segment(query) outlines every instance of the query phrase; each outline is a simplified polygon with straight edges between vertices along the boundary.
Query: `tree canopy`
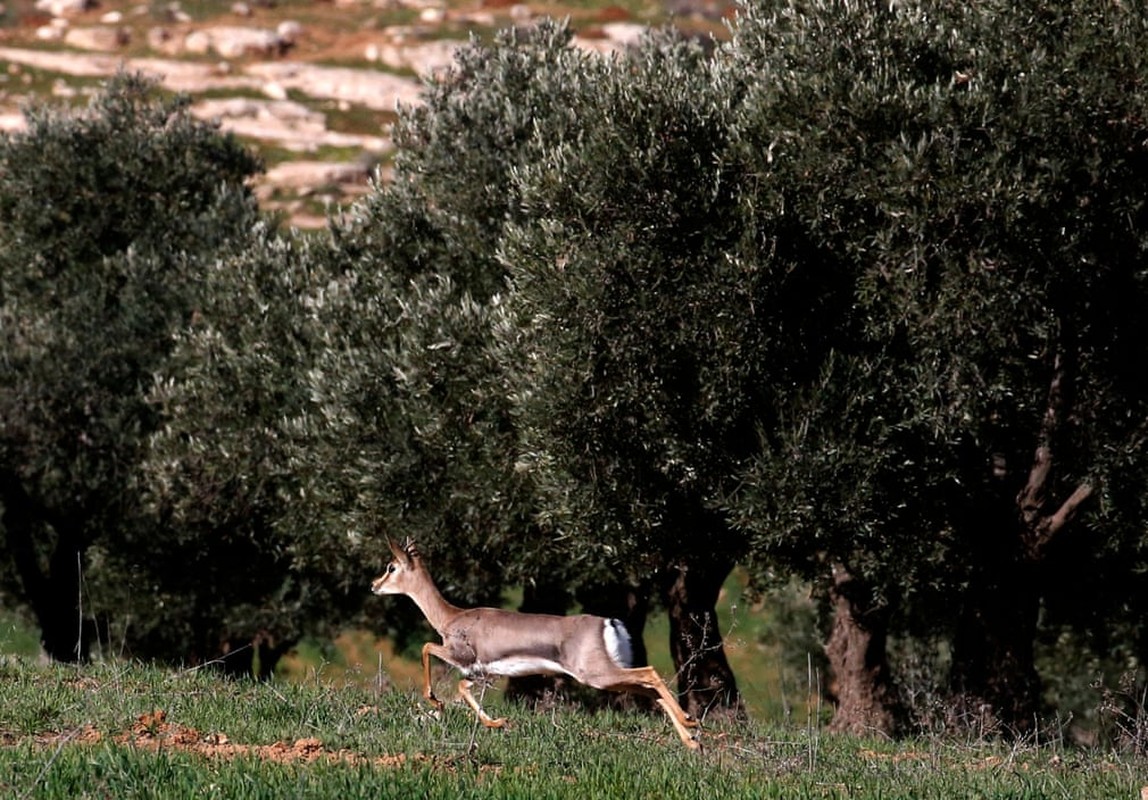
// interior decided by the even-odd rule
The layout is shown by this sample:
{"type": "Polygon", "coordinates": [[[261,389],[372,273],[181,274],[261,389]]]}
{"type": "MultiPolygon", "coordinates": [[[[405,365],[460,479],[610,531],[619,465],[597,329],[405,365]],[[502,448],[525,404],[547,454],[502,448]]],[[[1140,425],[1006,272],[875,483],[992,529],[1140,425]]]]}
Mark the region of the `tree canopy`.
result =
{"type": "Polygon", "coordinates": [[[86,550],[104,537],[129,525],[138,508],[134,469],[158,417],[146,398],[153,370],[170,352],[170,331],[195,311],[202,265],[246,236],[257,210],[244,182],[260,168],[258,162],[235,141],[189,115],[186,100],[157,101],[147,81],[122,73],[78,113],[34,106],[27,113],[28,131],[0,136],[0,499],[6,543],[4,566],[7,588],[15,587],[36,614],[48,654],[63,660],[87,657],[88,637],[77,630],[79,585],[86,550]]]}
{"type": "Polygon", "coordinates": [[[1055,579],[1060,558],[1070,559],[1080,581],[1117,551],[1133,556],[1142,546],[1143,494],[1123,487],[1142,484],[1144,389],[1127,371],[1145,357],[1143,321],[1129,310],[1144,303],[1145,208],[1139,185],[1144,176],[1144,20],[1126,8],[1090,3],[962,7],[904,4],[866,10],[846,3],[795,2],[742,18],[730,53],[747,86],[738,127],[760,192],[754,203],[768,219],[783,215],[851,275],[853,343],[835,350],[820,379],[794,394],[808,398],[774,451],[766,451],[750,472],[740,511],[768,563],[778,555],[807,569],[827,554],[870,584],[869,605],[913,601],[910,623],[918,633],[948,629],[954,638],[953,690],[988,702],[1011,726],[1030,722],[1040,699],[1031,651],[1040,604],[1065,592],[1055,579]]]}

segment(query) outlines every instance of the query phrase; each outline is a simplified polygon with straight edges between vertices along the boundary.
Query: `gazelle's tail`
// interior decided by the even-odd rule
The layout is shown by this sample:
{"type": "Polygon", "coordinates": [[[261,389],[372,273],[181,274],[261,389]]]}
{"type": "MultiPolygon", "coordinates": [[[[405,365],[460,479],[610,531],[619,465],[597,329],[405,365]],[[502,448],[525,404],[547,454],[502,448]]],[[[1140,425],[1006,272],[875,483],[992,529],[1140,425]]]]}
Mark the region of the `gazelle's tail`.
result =
{"type": "Polygon", "coordinates": [[[623,622],[617,619],[608,619],[604,621],[603,638],[608,654],[618,667],[629,668],[633,666],[633,649],[630,635],[623,622]]]}

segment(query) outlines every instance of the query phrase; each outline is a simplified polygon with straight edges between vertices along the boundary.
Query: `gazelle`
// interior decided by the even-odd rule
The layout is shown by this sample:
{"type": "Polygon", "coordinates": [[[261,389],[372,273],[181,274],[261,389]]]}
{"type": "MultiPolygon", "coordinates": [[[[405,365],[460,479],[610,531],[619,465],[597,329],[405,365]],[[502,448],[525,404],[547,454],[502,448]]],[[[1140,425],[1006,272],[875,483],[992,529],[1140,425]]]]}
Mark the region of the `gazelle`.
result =
{"type": "Polygon", "coordinates": [[[503,727],[507,720],[490,718],[471,693],[472,677],[543,675],[566,675],[597,689],[634,693],[654,699],[668,715],[682,741],[693,750],[700,746],[692,730],[699,724],[683,710],[658,673],[651,667],[631,667],[632,649],[629,634],[621,621],[588,615],[566,616],[520,613],[492,608],[461,609],[445,601],[423,564],[416,547],[409,541],[401,548],[387,540],[394,557],[382,575],[373,581],[371,589],[375,595],[401,594],[412,598],[442,640],[442,644],[428,643],[422,648],[423,696],[440,711],[444,704],[434,695],[431,684],[430,655],[436,657],[460,670],[464,676],[458,686],[459,694],[486,727],[503,727]]]}

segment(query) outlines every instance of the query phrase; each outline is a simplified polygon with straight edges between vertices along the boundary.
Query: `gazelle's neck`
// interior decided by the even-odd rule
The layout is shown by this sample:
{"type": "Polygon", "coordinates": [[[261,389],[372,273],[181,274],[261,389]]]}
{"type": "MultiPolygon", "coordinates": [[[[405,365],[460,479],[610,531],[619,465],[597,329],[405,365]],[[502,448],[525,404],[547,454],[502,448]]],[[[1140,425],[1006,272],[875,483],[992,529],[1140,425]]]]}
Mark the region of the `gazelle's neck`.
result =
{"type": "Polygon", "coordinates": [[[420,571],[421,581],[406,594],[417,604],[431,626],[441,634],[449,622],[463,610],[447,602],[425,571],[420,571]]]}

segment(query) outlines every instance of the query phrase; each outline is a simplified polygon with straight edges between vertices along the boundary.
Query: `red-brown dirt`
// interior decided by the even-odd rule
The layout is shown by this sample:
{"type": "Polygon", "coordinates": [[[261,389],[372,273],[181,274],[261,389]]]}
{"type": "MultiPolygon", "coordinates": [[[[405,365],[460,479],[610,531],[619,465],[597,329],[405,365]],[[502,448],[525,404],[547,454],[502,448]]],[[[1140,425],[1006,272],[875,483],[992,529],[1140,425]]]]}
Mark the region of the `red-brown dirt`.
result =
{"type": "MultiPolygon", "coordinates": [[[[37,741],[46,746],[64,744],[96,744],[109,739],[117,744],[155,752],[170,750],[192,753],[210,758],[254,757],[279,763],[309,763],[324,761],[329,763],[370,764],[379,767],[397,767],[407,763],[408,757],[404,754],[369,756],[344,749],[337,750],[327,749],[318,738],[303,738],[290,742],[279,742],[269,745],[256,745],[233,743],[225,733],[203,733],[194,728],[169,721],[164,710],[156,710],[137,718],[127,731],[110,736],[89,725],[67,732],[37,737],[37,741]]],[[[430,760],[423,756],[415,756],[414,760],[430,760]]],[[[16,743],[0,739],[0,744],[12,744],[16,743]]]]}

